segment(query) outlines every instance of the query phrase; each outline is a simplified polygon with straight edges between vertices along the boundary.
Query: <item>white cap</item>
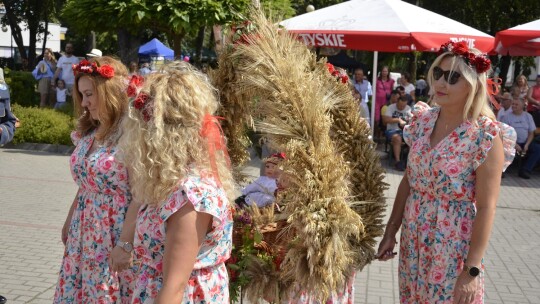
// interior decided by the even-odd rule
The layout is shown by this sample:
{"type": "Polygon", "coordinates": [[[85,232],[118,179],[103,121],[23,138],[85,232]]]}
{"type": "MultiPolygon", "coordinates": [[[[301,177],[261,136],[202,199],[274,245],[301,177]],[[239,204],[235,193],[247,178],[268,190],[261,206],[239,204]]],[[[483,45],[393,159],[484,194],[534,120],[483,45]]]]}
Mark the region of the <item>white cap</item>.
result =
{"type": "Polygon", "coordinates": [[[89,54],[88,52],[86,55],[89,57],[101,57],[102,55],[102,54],[101,50],[97,49],[92,49],[89,54]]]}

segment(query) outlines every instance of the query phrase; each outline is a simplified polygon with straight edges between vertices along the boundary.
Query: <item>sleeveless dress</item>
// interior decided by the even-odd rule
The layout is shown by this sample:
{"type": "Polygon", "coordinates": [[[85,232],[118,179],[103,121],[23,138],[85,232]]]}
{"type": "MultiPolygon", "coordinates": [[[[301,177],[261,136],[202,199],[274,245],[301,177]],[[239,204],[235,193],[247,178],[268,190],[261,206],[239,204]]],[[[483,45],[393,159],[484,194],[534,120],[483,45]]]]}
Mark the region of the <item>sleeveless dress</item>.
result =
{"type": "Polygon", "coordinates": [[[54,298],[54,303],[72,303],[89,304],[96,303],[130,303],[132,291],[130,287],[134,275],[132,270],[127,270],[117,274],[110,271],[109,266],[109,255],[119,238],[127,209],[131,200],[128,184],[128,176],[125,166],[116,158],[117,150],[115,146],[107,146],[99,147],[94,153],[87,155],[94,140],[94,132],[81,138],[74,132],[72,137],[76,147],[70,158],[70,164],[73,177],[79,188],[76,205],[70,224],[66,246],[54,298]]]}
{"type": "Polygon", "coordinates": [[[218,187],[213,179],[190,176],[181,181],[177,190],[173,192],[161,206],[154,206],[142,205],[138,212],[134,248],[136,259],[141,262],[141,267],[135,278],[135,289],[132,301],[133,304],[152,304],[163,284],[163,257],[165,252],[166,220],[186,204],[192,204],[197,212],[203,212],[213,216],[212,229],[207,235],[201,246],[192,272],[185,290],[181,303],[197,304],[222,303],[229,303],[228,275],[225,262],[230,256],[232,248],[232,230],[233,226],[232,211],[224,191],[218,187]]]}
{"type": "MultiPolygon", "coordinates": [[[[513,129],[484,117],[480,117],[476,124],[466,121],[435,146],[430,147],[430,136],[440,111],[438,107],[427,110],[423,109],[417,111],[411,123],[404,129],[404,139],[410,148],[407,171],[410,188],[410,193],[406,203],[402,222],[400,246],[399,281],[400,303],[452,303],[454,285],[463,268],[469,248],[473,222],[476,216],[475,183],[475,171],[485,160],[495,137],[502,135],[505,152],[505,167],[512,162],[516,135],[513,129]]],[[[484,295],[484,273],[482,272],[477,296],[473,303],[483,303],[484,295]]]]}
{"type": "Polygon", "coordinates": [[[394,80],[390,78],[386,81],[384,81],[380,79],[377,79],[376,97],[375,116],[375,121],[379,121],[381,118],[381,108],[388,102],[387,97],[387,95],[390,95],[393,89],[394,84],[394,80]]]}

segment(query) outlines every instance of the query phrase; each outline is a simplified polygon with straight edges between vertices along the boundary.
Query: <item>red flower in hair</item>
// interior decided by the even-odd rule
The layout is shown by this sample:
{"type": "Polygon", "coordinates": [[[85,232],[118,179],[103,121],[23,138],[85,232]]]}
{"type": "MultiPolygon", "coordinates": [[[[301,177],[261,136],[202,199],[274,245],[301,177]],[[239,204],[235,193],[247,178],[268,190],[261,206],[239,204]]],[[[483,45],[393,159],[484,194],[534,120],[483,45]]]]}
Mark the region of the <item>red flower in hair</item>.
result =
{"type": "Polygon", "coordinates": [[[454,42],[450,41],[440,46],[441,47],[437,55],[447,52],[451,52],[457,56],[461,56],[467,65],[473,69],[479,74],[488,71],[491,65],[491,61],[487,57],[487,55],[483,54],[477,55],[471,52],[470,51],[468,45],[464,42],[454,42]]]}
{"type": "Polygon", "coordinates": [[[452,50],[455,54],[460,55],[464,55],[468,53],[469,51],[469,49],[466,43],[464,42],[457,42],[459,43],[455,43],[452,50]]]}
{"type": "Polygon", "coordinates": [[[490,67],[491,63],[490,59],[483,57],[479,56],[478,55],[474,61],[471,61],[471,64],[474,65],[478,73],[482,73],[488,71],[490,67]]]}
{"type": "Polygon", "coordinates": [[[150,120],[152,116],[152,110],[148,107],[147,107],[142,110],[143,120],[146,122],[150,121],[150,120]]]}
{"type": "Polygon", "coordinates": [[[133,103],[134,107],[135,108],[139,110],[143,109],[144,108],[147,101],[148,101],[149,97],[146,93],[140,93],[135,99],[133,103]]]}
{"type": "Polygon", "coordinates": [[[137,88],[133,85],[129,84],[131,85],[128,85],[127,92],[127,96],[130,97],[135,97],[137,93],[137,88]]]}
{"type": "Polygon", "coordinates": [[[76,74],[83,73],[88,74],[94,76],[100,76],[109,79],[113,77],[115,72],[113,68],[109,65],[104,65],[99,68],[95,62],[90,62],[87,60],[82,60],[79,64],[75,65],[71,65],[75,76],[76,74]]]}
{"type": "Polygon", "coordinates": [[[138,75],[135,75],[131,76],[127,90],[127,93],[128,97],[134,97],[137,95],[137,91],[142,85],[144,81],[144,77],[138,75]]]}
{"type": "Polygon", "coordinates": [[[97,71],[102,77],[107,78],[111,78],[113,77],[115,73],[113,68],[111,66],[107,65],[103,65],[103,66],[97,68],[97,71]]]}

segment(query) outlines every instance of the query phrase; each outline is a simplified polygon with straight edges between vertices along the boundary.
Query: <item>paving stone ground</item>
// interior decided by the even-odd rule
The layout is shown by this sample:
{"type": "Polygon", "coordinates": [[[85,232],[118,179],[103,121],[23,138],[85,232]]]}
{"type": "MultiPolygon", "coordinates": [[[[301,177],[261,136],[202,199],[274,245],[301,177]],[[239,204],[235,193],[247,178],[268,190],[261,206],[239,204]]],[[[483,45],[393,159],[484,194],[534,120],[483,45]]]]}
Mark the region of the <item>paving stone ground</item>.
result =
{"type": "MultiPolygon", "coordinates": [[[[11,149],[0,149],[0,294],[8,298],[8,304],[35,303],[51,303],[64,247],[60,240],[60,230],[76,191],[76,186],[72,180],[68,165],[69,156],[43,152],[11,149]]],[[[540,303],[540,172],[536,172],[532,179],[524,180],[517,177],[515,172],[510,172],[503,181],[493,233],[485,258],[486,268],[486,303],[503,303],[507,304],[540,303]]],[[[390,262],[374,262],[357,275],[355,286],[355,303],[382,304],[399,303],[397,288],[397,259],[390,262]]],[[[390,211],[402,173],[387,168],[386,182],[391,186],[385,193],[390,211]]],[[[247,170],[248,174],[259,175],[258,164],[255,160],[247,170]]]]}

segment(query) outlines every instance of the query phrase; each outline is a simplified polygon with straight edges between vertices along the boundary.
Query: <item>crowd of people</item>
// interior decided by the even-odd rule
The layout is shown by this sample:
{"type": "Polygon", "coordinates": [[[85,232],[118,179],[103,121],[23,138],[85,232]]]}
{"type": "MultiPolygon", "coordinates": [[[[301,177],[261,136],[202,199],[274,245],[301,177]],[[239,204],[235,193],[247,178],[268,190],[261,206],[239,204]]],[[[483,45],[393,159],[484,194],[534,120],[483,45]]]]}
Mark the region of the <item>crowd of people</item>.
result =
{"type": "MultiPolygon", "coordinates": [[[[418,100],[423,100],[434,102],[434,93],[423,75],[420,75],[415,84],[412,83],[411,76],[408,72],[400,73],[401,77],[395,80],[390,77],[390,71],[388,66],[382,66],[376,82],[376,90],[374,131],[376,138],[384,138],[386,142],[391,148],[389,152],[393,168],[399,171],[404,171],[406,167],[407,156],[405,152],[409,147],[404,142],[401,129],[408,124],[412,114],[412,109],[418,100]]],[[[534,86],[529,86],[527,79],[524,75],[517,76],[514,85],[507,90],[501,90],[492,97],[499,103],[491,106],[496,115],[496,119],[514,128],[518,136],[518,140],[515,147],[518,154],[518,176],[529,180],[534,170],[540,163],[540,73],[534,86]],[[514,110],[517,106],[519,110],[514,110]]],[[[363,69],[355,69],[352,80],[353,92],[354,99],[359,101],[361,111],[367,122],[371,125],[368,102],[372,102],[369,97],[373,96],[371,83],[365,77],[363,69]]]]}
{"type": "MultiPolygon", "coordinates": [[[[43,59],[38,62],[32,73],[37,82],[37,90],[40,95],[40,108],[47,108],[61,109],[65,107],[67,103],[72,101],[72,94],[75,78],[72,71],[72,66],[76,65],[80,62],[80,58],[74,55],[74,48],[72,43],[67,42],[63,54],[57,59],[52,49],[46,48],[43,53],[43,59]]],[[[135,75],[145,76],[152,73],[149,62],[138,63],[133,61],[128,64],[128,73],[130,76],[135,75]]],[[[86,54],[86,59],[97,58],[102,57],[102,51],[98,49],[93,49],[86,54]]]]}

